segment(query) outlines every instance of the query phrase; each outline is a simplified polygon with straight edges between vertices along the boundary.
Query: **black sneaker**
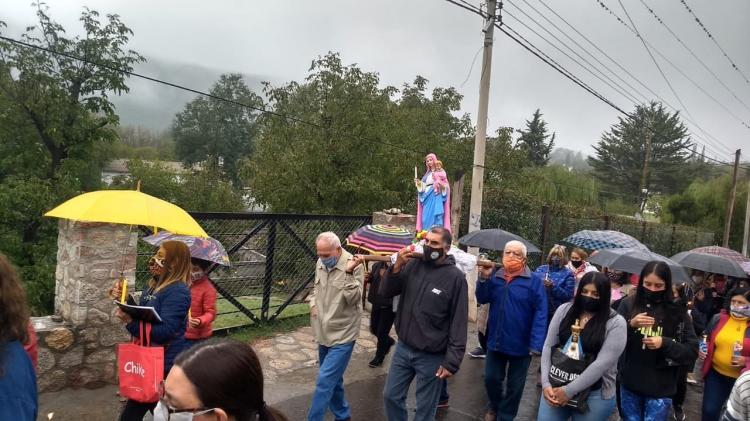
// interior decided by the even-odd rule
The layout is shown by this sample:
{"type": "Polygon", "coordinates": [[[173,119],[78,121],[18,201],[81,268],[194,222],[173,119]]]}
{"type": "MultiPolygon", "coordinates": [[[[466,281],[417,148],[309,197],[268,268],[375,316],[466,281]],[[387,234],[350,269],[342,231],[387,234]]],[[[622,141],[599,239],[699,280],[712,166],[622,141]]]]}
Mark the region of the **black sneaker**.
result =
{"type": "Polygon", "coordinates": [[[382,365],[384,361],[384,357],[382,356],[377,356],[377,355],[368,363],[369,367],[374,368],[382,366],[382,365]]]}
{"type": "Polygon", "coordinates": [[[673,409],[673,418],[678,421],[682,421],[686,420],[686,416],[682,407],[680,406],[674,406],[673,409]]]}
{"type": "Polygon", "coordinates": [[[480,359],[484,359],[486,355],[485,350],[481,347],[477,347],[473,350],[468,352],[468,354],[471,358],[480,359]]]}
{"type": "Polygon", "coordinates": [[[447,399],[443,401],[439,401],[437,405],[437,409],[445,409],[450,407],[448,398],[447,399]]]}

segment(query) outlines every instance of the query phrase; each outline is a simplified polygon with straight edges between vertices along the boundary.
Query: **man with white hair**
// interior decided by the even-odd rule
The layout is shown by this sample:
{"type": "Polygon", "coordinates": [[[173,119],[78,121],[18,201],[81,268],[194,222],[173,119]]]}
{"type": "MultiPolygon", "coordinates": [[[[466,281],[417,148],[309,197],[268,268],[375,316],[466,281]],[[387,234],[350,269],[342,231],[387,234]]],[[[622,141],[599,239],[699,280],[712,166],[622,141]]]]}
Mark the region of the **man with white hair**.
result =
{"type": "Polygon", "coordinates": [[[344,395],[343,376],[349,362],[360,328],[361,301],[364,276],[362,256],[354,256],[342,249],[339,237],[334,232],[323,232],[316,238],[316,248],[318,257],[313,290],[309,298],[311,321],[311,325],[318,343],[319,371],[316,383],[316,388],[308,415],[309,421],[323,421],[329,407],[336,421],[351,420],[350,409],[344,395]]]}
{"type": "Polygon", "coordinates": [[[491,268],[479,268],[479,277],[476,290],[477,301],[481,304],[490,304],[487,331],[487,352],[485,360],[485,386],[489,402],[484,421],[513,420],[518,411],[532,354],[541,355],[546,333],[547,315],[547,298],[542,277],[538,274],[532,272],[526,265],[527,248],[523,243],[515,240],[507,242],[503,251],[503,267],[495,271],[491,268]],[[504,381],[507,389],[504,394],[503,385],[504,381]]]}

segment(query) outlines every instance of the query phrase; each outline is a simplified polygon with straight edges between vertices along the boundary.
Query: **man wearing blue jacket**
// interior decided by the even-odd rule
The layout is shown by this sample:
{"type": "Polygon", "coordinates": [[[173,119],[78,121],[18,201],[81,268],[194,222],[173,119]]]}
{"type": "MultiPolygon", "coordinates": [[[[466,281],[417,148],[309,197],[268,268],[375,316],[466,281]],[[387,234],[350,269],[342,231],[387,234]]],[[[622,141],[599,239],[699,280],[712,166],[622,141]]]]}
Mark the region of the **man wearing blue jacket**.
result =
{"type": "Polygon", "coordinates": [[[527,250],[524,244],[518,241],[509,241],[505,246],[503,252],[503,268],[493,272],[492,268],[480,268],[476,291],[477,302],[481,304],[490,303],[489,318],[487,329],[487,352],[485,366],[485,386],[489,401],[489,408],[484,421],[508,421],[514,419],[518,411],[532,354],[540,355],[545,341],[548,308],[545,287],[541,276],[532,272],[526,265],[527,250]],[[507,381],[507,392],[503,393],[503,381],[507,381]]]}

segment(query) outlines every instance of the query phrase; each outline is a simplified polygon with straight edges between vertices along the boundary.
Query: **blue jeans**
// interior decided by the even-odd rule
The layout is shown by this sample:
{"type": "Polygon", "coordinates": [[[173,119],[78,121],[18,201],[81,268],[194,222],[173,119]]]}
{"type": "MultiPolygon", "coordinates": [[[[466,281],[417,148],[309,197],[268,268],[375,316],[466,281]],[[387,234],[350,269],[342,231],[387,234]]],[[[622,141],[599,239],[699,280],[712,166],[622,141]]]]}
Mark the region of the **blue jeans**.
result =
{"type": "Polygon", "coordinates": [[[734,378],[725,376],[719,373],[712,368],[707,375],[704,381],[703,397],[701,421],[719,421],[722,408],[728,399],[736,379],[734,378]]]}
{"type": "Polygon", "coordinates": [[[351,357],[355,342],[328,347],[319,344],[319,371],[316,383],[316,387],[308,416],[308,421],[323,421],[327,410],[329,407],[336,420],[347,420],[350,416],[350,409],[344,395],[343,376],[351,357]]]}
{"type": "Polygon", "coordinates": [[[404,421],[408,419],[406,404],[407,393],[410,385],[416,376],[416,413],[414,421],[433,421],[435,417],[438,401],[443,383],[436,375],[444,356],[443,354],[429,353],[416,350],[399,341],[393,356],[383,393],[386,414],[388,421],[404,421]]]}
{"type": "Polygon", "coordinates": [[[522,396],[529,366],[531,360],[531,356],[512,356],[495,351],[487,350],[485,364],[485,386],[489,401],[489,408],[497,413],[497,421],[512,421],[516,416],[522,396]],[[506,381],[507,389],[504,394],[503,382],[506,381]]]}
{"type": "Polygon", "coordinates": [[[648,398],[631,391],[621,385],[620,389],[622,413],[623,421],[666,421],[669,417],[672,406],[672,398],[648,398]]]}
{"type": "Polygon", "coordinates": [[[448,385],[447,379],[441,381],[441,388],[439,398],[439,402],[446,402],[449,400],[448,385]]]}
{"type": "Polygon", "coordinates": [[[538,421],[566,421],[572,418],[573,421],[606,421],[612,413],[616,405],[616,400],[614,397],[610,399],[602,399],[600,390],[590,391],[587,401],[589,411],[583,414],[572,408],[566,407],[554,407],[549,405],[542,395],[537,418],[538,421]]]}

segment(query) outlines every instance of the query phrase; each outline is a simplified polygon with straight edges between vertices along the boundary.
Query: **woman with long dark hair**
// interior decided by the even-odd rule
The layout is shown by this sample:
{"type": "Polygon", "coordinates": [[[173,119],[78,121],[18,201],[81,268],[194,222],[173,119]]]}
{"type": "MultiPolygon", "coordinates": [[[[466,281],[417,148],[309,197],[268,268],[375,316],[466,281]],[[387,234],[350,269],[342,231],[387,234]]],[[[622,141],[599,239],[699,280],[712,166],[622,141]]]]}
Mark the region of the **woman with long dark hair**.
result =
{"type": "MultiPolygon", "coordinates": [[[[168,374],[177,355],[190,346],[184,337],[188,320],[188,315],[191,299],[188,283],[191,272],[191,258],[188,246],[178,241],[165,241],[149,262],[149,269],[154,276],[149,282],[148,287],[141,295],[139,305],[153,307],[163,320],[152,324],[150,339],[151,345],[164,347],[164,376],[168,374]]],[[[156,406],[156,402],[150,403],[127,400],[120,417],[120,421],[139,421],[156,406]]],[[[140,338],[140,322],[118,308],[117,315],[131,335],[136,338],[140,338]]],[[[116,298],[120,298],[120,283],[118,282],[110,293],[116,298]]]]}
{"type": "Polygon", "coordinates": [[[750,368],[750,288],[736,288],[728,293],[726,299],[727,303],[724,309],[709,322],[705,332],[707,336],[706,351],[699,352],[699,358],[703,361],[702,372],[704,380],[704,390],[702,408],[702,421],[714,421],[719,419],[722,408],[729,396],[735,382],[742,372],[750,368]]]}
{"type": "Polygon", "coordinates": [[[34,367],[22,344],[26,342],[28,333],[29,315],[26,303],[26,297],[20,281],[15,270],[5,256],[0,253],[0,420],[9,420],[32,421],[36,420],[38,408],[36,378],[34,367]]]}
{"type": "Polygon", "coordinates": [[[555,313],[549,327],[543,350],[541,364],[543,392],[538,414],[538,420],[579,420],[602,421],[607,420],[615,407],[615,382],[617,362],[626,345],[626,321],[610,307],[610,282],[607,276],[598,272],[589,272],[584,275],[579,283],[573,302],[562,304],[555,313]],[[574,380],[562,387],[552,388],[549,378],[553,348],[563,347],[571,336],[572,326],[576,324],[582,328],[578,342],[582,349],[587,366],[574,380]],[[588,389],[588,397],[586,401],[587,410],[584,414],[567,405],[571,398],[588,389]]]}
{"type": "Polygon", "coordinates": [[[628,322],[627,344],[620,366],[620,388],[622,416],[624,421],[649,420],[660,421],[669,418],[672,405],[672,396],[676,394],[680,366],[689,364],[696,358],[698,342],[691,322],[685,309],[674,302],[671,271],[665,262],[651,261],[645,265],[641,272],[635,296],[626,297],[617,310],[628,322]]]}
{"type": "Polygon", "coordinates": [[[286,417],[277,410],[267,405],[264,400],[264,380],[261,366],[256,354],[250,345],[236,341],[212,339],[198,344],[179,355],[171,371],[163,384],[160,400],[154,412],[154,421],[181,420],[185,419],[227,421],[287,421],[286,417]]]}

